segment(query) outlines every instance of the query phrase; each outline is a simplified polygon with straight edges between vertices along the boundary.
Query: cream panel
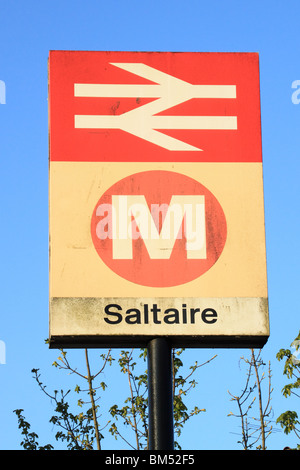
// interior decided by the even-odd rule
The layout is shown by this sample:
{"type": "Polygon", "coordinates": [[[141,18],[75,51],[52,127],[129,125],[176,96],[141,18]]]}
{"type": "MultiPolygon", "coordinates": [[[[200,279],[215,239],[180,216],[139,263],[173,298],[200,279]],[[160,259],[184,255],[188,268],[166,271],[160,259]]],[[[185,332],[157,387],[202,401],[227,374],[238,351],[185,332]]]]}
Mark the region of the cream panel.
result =
{"type": "Polygon", "coordinates": [[[138,297],[142,298],[163,297],[207,297],[267,297],[266,262],[265,243],[262,165],[257,163],[99,163],[80,163],[50,162],[50,297],[138,297]],[[99,198],[111,185],[130,174],[155,169],[167,170],[179,172],[196,179],[213,193],[220,203],[226,216],[228,233],[224,250],[219,259],[211,269],[199,278],[186,284],[170,288],[154,288],[141,286],[130,282],[118,276],[106,266],[96,252],[91,238],[90,227],[92,213],[99,198]]]}

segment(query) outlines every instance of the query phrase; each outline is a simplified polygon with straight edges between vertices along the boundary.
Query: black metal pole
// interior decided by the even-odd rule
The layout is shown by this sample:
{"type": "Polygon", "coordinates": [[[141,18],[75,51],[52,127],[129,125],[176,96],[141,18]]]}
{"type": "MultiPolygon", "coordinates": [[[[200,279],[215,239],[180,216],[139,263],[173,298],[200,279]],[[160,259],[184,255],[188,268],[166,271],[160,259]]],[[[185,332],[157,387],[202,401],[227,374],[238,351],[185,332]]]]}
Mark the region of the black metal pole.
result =
{"type": "Polygon", "coordinates": [[[147,344],[148,356],[148,404],[149,426],[149,450],[174,450],[174,445],[173,407],[172,378],[172,350],[170,345],[165,338],[154,338],[147,344]]]}

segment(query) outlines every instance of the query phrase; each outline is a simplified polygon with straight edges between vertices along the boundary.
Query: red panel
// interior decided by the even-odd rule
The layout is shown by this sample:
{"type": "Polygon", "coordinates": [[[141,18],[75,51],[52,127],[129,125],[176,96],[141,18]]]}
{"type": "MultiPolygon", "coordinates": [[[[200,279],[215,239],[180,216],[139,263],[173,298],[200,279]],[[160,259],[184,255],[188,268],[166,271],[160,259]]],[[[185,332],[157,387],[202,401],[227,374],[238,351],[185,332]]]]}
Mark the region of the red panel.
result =
{"type": "Polygon", "coordinates": [[[194,162],[258,162],[262,161],[261,148],[259,79],[258,53],[178,53],[51,51],[49,62],[50,153],[50,160],[55,161],[79,161],[83,162],[106,161],[131,162],[135,161],[194,162]],[[74,127],[74,115],[119,115],[152,101],[148,98],[130,98],[108,97],[90,98],[74,97],[74,83],[123,84],[153,84],[145,79],[111,64],[111,63],[142,63],[194,85],[236,85],[236,98],[195,98],[165,111],[160,115],[181,116],[237,116],[237,129],[207,130],[174,129],[161,132],[201,149],[202,151],[180,151],[168,150],[141,138],[119,129],[79,129],[74,127]]]}

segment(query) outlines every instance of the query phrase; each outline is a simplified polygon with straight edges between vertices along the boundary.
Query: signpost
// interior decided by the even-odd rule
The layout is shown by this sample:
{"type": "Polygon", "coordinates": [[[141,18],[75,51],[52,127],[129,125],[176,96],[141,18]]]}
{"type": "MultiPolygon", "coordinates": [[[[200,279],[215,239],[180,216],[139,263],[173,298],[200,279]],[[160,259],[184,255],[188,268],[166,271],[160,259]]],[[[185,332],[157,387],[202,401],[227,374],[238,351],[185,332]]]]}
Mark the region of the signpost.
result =
{"type": "MultiPolygon", "coordinates": [[[[160,343],[166,340],[168,347],[262,347],[269,335],[260,118],[259,72],[258,55],[254,53],[172,53],[51,51],[49,59],[49,106],[50,138],[49,187],[50,209],[50,347],[149,347],[150,370],[160,343]]],[[[151,386],[155,393],[155,379],[151,386]]]]}

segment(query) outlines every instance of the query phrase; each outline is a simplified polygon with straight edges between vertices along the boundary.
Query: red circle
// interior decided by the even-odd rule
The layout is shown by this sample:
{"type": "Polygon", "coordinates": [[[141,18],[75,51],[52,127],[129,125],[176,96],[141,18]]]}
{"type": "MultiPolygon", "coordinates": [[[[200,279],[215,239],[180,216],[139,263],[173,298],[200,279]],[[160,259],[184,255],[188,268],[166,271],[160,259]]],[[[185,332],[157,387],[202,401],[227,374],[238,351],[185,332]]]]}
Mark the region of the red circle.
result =
{"type": "Polygon", "coordinates": [[[185,175],[168,171],[154,170],[133,174],[117,182],[104,193],[97,203],[93,212],[91,222],[91,234],[96,251],[105,264],[119,276],[139,285],[154,287],[169,287],[184,284],[193,280],[204,274],[216,263],[222,252],[226,241],[227,227],[225,216],[222,207],[216,198],[207,188],[197,181],[185,175]],[[176,240],[169,259],[151,259],[144,242],[141,237],[132,241],[132,259],[112,259],[112,236],[98,238],[97,227],[103,218],[111,224],[112,220],[108,213],[97,216],[97,209],[101,204],[112,204],[112,195],[144,195],[148,205],[154,204],[169,204],[173,195],[202,195],[205,199],[206,245],[206,259],[187,259],[186,240],[184,236],[176,240]]]}

